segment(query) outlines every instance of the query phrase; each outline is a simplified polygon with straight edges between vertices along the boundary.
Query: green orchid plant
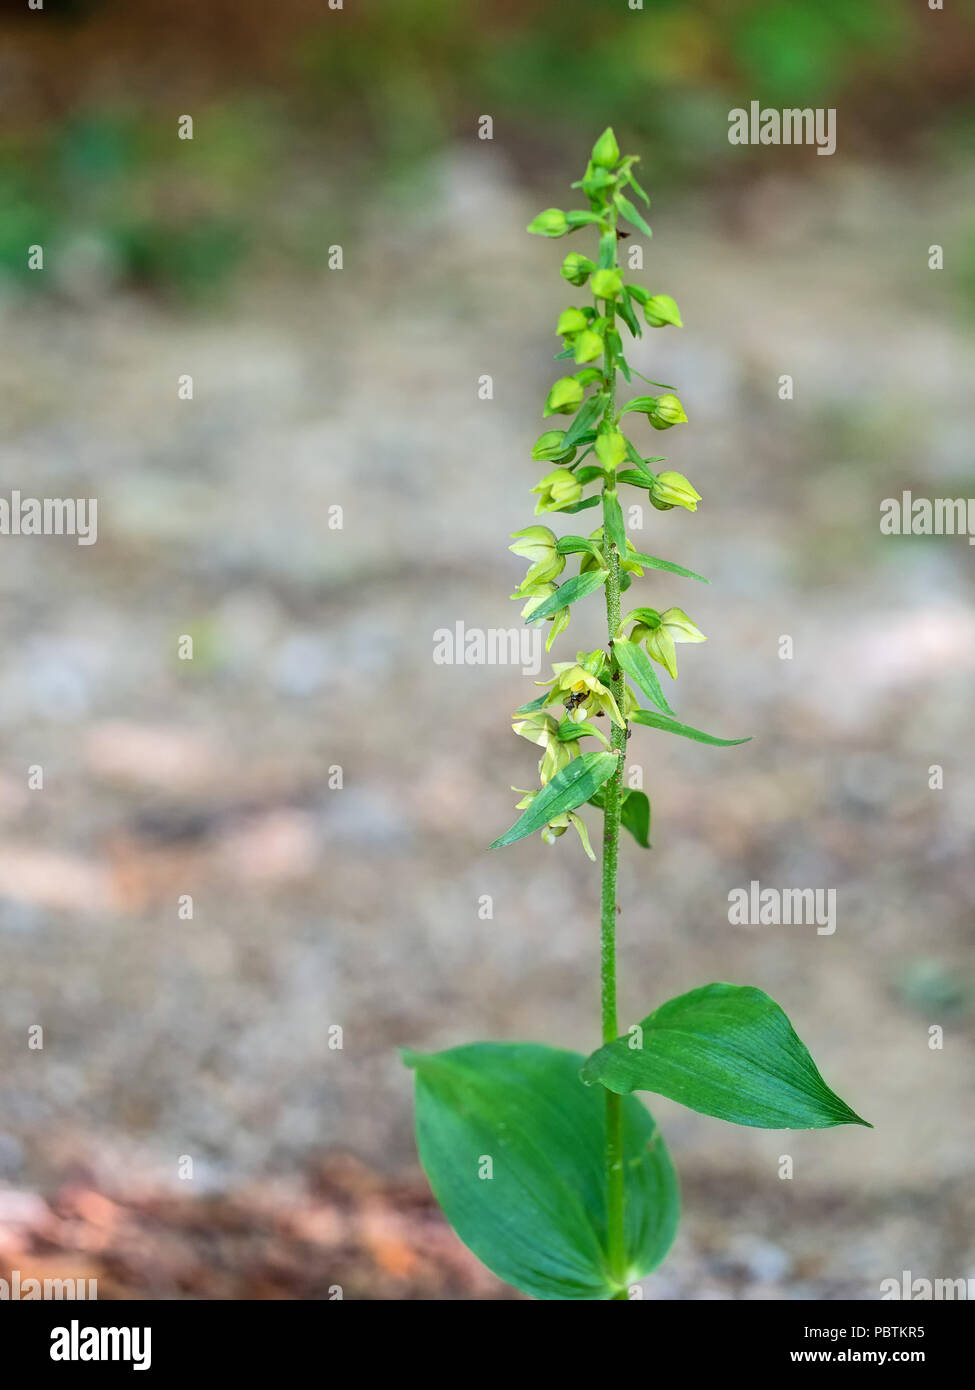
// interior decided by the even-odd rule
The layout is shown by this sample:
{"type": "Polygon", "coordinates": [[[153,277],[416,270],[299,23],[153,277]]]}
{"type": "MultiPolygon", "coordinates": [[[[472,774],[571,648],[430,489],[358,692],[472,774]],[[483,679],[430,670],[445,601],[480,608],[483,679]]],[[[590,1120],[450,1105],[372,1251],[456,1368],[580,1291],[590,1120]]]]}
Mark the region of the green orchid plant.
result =
{"type": "Polygon", "coordinates": [[[515,712],[513,731],[540,748],[539,787],[522,792],[519,819],[491,848],[507,846],[536,833],[552,844],[573,827],[588,857],[596,859],[580,809],[590,805],[602,814],[601,971],[602,1045],[587,1056],[534,1043],[475,1042],[434,1054],[404,1053],[414,1071],[418,1153],[435,1195],[456,1233],[502,1280],[539,1299],[627,1299],[667,1254],[679,1221],[679,1190],[672,1162],[652,1117],[633,1091],[652,1091],[728,1123],[774,1129],[813,1129],[865,1122],[828,1087],[781,1007],[758,987],[711,983],[665,1002],[621,1035],[618,1024],[616,966],[617,867],[621,830],[648,850],[651,811],[647,794],[624,783],[627,742],[632,724],[720,747],[749,741],[716,737],[679,721],[665,696],[656,668],[677,679],[676,645],[707,640],[681,607],[638,606],[623,615],[621,597],[646,571],[707,583],[690,569],[637,550],[626,535],[619,488],[634,488],[657,510],[696,510],[702,496],[678,471],[653,471],[664,459],[646,456],[622,428],[640,417],[656,432],[674,428],[688,418],[673,388],[641,378],[661,393],[619,401],[616,382],[640,376],[626,360],[620,329],[639,339],[643,328],[683,326],[673,298],[625,281],[619,264],[620,218],[647,237],[651,231],[630,195],[649,203],[634,174],[635,156],[621,157],[612,128],[598,138],[578,188],[589,207],[579,211],[545,210],[527,231],[554,239],[587,228],[599,235],[596,259],[570,252],[560,273],[576,289],[588,288],[592,302],[563,309],[554,326],[564,345],[556,357],[580,369],[556,379],[545,401],[544,416],[572,416],[565,428],[542,432],[531,457],[550,468],[533,489],[536,516],[571,515],[602,505],[602,523],[590,536],[557,534],[543,523],[518,531],[510,548],[530,565],[516,592],[526,622],[549,625],[546,647],[567,629],[574,604],[602,590],[607,618],[607,646],[554,664],[544,692],[515,712]],[[563,576],[575,558],[579,572],[563,576]]]}

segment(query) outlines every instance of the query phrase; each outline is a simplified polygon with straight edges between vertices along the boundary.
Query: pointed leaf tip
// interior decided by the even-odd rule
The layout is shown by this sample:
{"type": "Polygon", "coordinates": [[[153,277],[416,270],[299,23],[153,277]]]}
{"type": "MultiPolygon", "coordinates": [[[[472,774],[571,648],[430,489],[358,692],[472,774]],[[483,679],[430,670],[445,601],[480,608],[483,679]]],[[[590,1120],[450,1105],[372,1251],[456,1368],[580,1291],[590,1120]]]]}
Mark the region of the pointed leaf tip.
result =
{"type": "Polygon", "coordinates": [[[850,1123],[873,1128],[827,1086],[808,1051],[780,1006],[758,988],[714,983],[670,1000],[643,1020],[638,1034],[630,1033],[598,1049],[584,1064],[583,1075],[622,1095],[638,1089],[656,1092],[698,1111],[740,1125],[772,1129],[819,1129],[850,1123]]]}

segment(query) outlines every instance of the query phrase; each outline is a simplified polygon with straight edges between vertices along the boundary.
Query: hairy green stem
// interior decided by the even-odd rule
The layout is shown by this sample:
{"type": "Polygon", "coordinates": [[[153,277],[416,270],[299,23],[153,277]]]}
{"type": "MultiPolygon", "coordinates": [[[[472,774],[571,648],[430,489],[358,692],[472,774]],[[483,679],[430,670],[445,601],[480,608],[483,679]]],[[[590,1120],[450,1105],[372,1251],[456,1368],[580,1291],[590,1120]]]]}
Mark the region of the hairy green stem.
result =
{"type": "MultiPolygon", "coordinates": [[[[617,770],[605,785],[601,907],[601,994],[603,1043],[609,1042],[618,1037],[616,967],[616,900],[618,856],[626,730],[614,725],[611,736],[612,748],[620,754],[617,770]]],[[[625,1275],[624,1222],[624,1179],[622,1145],[622,1097],[606,1090],[606,1144],[608,1256],[612,1274],[621,1284],[625,1275]]],[[[620,560],[613,545],[609,554],[610,573],[606,588],[608,628],[611,634],[617,630],[620,617],[620,560]]],[[[622,676],[615,662],[610,687],[621,708],[624,696],[622,676]]]]}
{"type": "MultiPolygon", "coordinates": [[[[609,1042],[618,1037],[616,963],[617,867],[627,729],[612,725],[611,747],[620,755],[617,770],[604,786],[604,818],[601,905],[601,1006],[603,1043],[609,1042]]],[[[621,1097],[606,1089],[607,1254],[612,1275],[621,1286],[625,1277],[624,1208],[624,1183],[621,1097]]],[[[610,652],[620,624],[620,556],[614,543],[609,542],[604,510],[604,550],[610,570],[605,589],[610,652]]],[[[616,369],[615,354],[607,338],[605,356],[607,399],[603,423],[614,429],[616,369]]],[[[615,658],[611,659],[610,688],[621,711],[624,703],[624,679],[615,658]]],[[[602,496],[616,498],[616,476],[605,480],[602,496]]],[[[614,301],[608,300],[605,305],[609,334],[614,329],[614,301]]],[[[614,1297],[624,1300],[628,1295],[622,1289],[614,1297]]],[[[611,224],[615,231],[615,209],[611,224]]]]}

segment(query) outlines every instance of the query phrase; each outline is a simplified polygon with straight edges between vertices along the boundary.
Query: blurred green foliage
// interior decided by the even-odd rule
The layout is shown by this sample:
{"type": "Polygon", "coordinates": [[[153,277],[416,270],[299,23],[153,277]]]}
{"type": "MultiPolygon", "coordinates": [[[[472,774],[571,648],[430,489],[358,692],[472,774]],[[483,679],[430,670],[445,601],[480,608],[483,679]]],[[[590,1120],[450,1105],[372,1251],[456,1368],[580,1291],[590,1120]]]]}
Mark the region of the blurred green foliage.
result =
{"type": "MultiPolygon", "coordinates": [[[[250,256],[261,255],[304,266],[324,259],[319,220],[340,189],[342,216],[352,219],[357,198],[378,182],[408,184],[423,163],[452,140],[472,141],[479,115],[493,115],[496,143],[514,165],[532,174],[612,121],[626,143],[647,151],[651,177],[689,181],[740,176],[757,154],[737,147],[729,158],[726,115],[732,106],[837,106],[844,149],[910,154],[927,134],[949,131],[935,148],[950,155],[972,123],[970,67],[975,50],[974,0],[956,0],[942,13],[910,0],[645,0],[642,12],[614,0],[499,0],[489,8],[472,0],[378,0],[336,11],[280,0],[256,28],[243,30],[236,3],[149,0],[121,24],[118,0],[92,1],[59,18],[66,70],[57,108],[30,120],[0,143],[0,275],[26,278],[26,245],[37,241],[54,248],[82,235],[98,242],[105,271],[118,280],[183,297],[218,293],[250,256]],[[161,22],[202,73],[206,102],[192,101],[195,140],[177,141],[173,93],[145,76],[161,22]],[[102,42],[120,74],[109,97],[84,65],[102,42]]],[[[5,21],[27,65],[38,30],[19,17],[5,21]]],[[[816,167],[797,152],[781,152],[811,177],[816,167]]]]}

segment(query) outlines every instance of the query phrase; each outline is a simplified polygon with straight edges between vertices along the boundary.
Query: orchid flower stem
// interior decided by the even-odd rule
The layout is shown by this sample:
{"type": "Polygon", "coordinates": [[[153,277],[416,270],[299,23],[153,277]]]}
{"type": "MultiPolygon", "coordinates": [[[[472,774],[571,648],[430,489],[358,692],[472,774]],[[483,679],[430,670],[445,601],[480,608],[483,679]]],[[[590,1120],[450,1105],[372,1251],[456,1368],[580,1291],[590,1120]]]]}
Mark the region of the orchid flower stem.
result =
{"type": "MultiPolygon", "coordinates": [[[[601,905],[601,992],[602,1038],[605,1044],[618,1037],[616,962],[617,871],[624,767],[627,736],[625,728],[612,725],[611,748],[619,754],[619,766],[605,786],[601,905]]],[[[624,1184],[621,1097],[607,1089],[605,1098],[606,1126],[607,1252],[611,1275],[621,1286],[625,1276],[624,1213],[624,1184]]],[[[620,598],[621,558],[610,538],[604,514],[604,550],[610,568],[605,588],[607,620],[610,648],[620,625],[620,598]]],[[[603,420],[612,423],[615,416],[616,363],[607,333],[606,361],[607,403],[603,420]]],[[[613,658],[609,685],[619,708],[624,709],[624,684],[622,672],[613,658]]],[[[609,492],[615,499],[616,485],[615,475],[604,484],[604,499],[609,492]]],[[[610,331],[614,325],[614,305],[611,299],[605,302],[610,331]]],[[[615,1297],[626,1298],[623,1289],[615,1297]]],[[[615,232],[615,209],[611,225],[615,232]]]]}

